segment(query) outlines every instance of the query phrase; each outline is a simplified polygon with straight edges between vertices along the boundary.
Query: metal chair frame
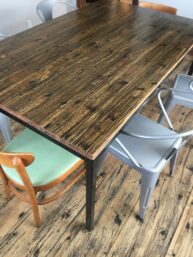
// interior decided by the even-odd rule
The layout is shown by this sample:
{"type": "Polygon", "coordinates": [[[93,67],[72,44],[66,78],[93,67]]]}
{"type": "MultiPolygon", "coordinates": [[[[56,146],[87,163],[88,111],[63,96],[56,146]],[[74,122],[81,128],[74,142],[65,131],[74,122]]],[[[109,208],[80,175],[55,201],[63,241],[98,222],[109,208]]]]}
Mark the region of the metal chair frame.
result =
{"type": "Polygon", "coordinates": [[[37,6],[36,9],[38,15],[42,22],[46,22],[53,19],[53,10],[54,6],[56,3],[60,3],[68,6],[74,9],[74,10],[78,9],[77,7],[63,1],[57,0],[45,0],[41,1],[37,6]]]}
{"type": "Polygon", "coordinates": [[[4,39],[8,37],[7,36],[1,33],[0,32],[0,37],[4,39]]]}
{"type": "MultiPolygon", "coordinates": [[[[193,136],[193,130],[191,130],[179,133],[174,131],[174,127],[167,113],[162,100],[162,93],[165,91],[172,92],[170,91],[183,92],[184,91],[179,90],[164,88],[159,88],[156,92],[160,108],[166,120],[171,131],[175,132],[167,135],[156,135],[149,136],[141,134],[133,133],[128,132],[123,129],[115,139],[118,144],[122,150],[124,154],[128,159],[128,165],[134,168],[140,172],[142,176],[141,183],[140,203],[139,214],[140,219],[143,220],[146,212],[148,202],[153,191],[155,187],[159,175],[168,162],[170,161],[170,176],[172,176],[174,172],[176,162],[179,151],[185,144],[189,140],[186,138],[193,136]],[[148,140],[161,140],[176,139],[175,143],[174,143],[165,156],[164,155],[158,164],[154,167],[145,167],[140,163],[138,161],[127,148],[124,144],[118,137],[122,134],[131,137],[148,140]]],[[[155,92],[142,106],[138,112],[139,113],[147,102],[149,102],[151,98],[155,96],[155,92]]],[[[113,151],[112,144],[109,147],[109,151],[116,155],[113,151]]],[[[121,157],[117,150],[117,154],[121,159],[121,157]]]]}

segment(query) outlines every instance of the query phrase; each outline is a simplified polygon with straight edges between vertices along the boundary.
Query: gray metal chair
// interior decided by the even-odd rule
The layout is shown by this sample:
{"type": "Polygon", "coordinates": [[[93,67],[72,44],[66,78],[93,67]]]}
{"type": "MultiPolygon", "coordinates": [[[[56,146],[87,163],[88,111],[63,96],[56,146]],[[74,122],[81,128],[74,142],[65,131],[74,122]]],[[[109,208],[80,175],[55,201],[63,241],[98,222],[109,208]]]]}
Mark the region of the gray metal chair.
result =
{"type": "MultiPolygon", "coordinates": [[[[170,162],[170,175],[172,176],[174,171],[179,149],[187,142],[187,138],[193,135],[193,130],[180,133],[175,132],[163,104],[161,97],[162,92],[166,90],[170,92],[174,92],[174,89],[161,89],[158,92],[158,99],[161,109],[170,128],[165,127],[160,124],[149,119],[139,113],[135,114],[129,121],[123,130],[118,135],[110,145],[109,150],[112,154],[116,156],[130,167],[135,169],[141,173],[141,189],[140,196],[139,217],[143,221],[148,202],[161,172],[165,167],[168,162],[170,162]]],[[[177,93],[180,93],[179,89],[177,93]]],[[[192,92],[191,95],[193,97],[192,92]]]]}
{"type": "Polygon", "coordinates": [[[66,5],[72,8],[73,9],[78,9],[77,7],[63,1],[55,0],[43,0],[39,3],[38,4],[36,10],[39,17],[43,22],[46,22],[53,19],[53,9],[55,4],[58,3],[66,5]]]}
{"type": "Polygon", "coordinates": [[[193,60],[192,62],[188,72],[188,75],[193,75],[193,60]]]}
{"type": "Polygon", "coordinates": [[[9,143],[11,141],[12,137],[11,130],[11,126],[9,117],[8,117],[5,115],[1,113],[0,114],[0,131],[4,139],[5,144],[6,143],[9,143]]]}
{"type": "MultiPolygon", "coordinates": [[[[180,105],[188,108],[193,109],[193,98],[192,94],[188,94],[192,92],[193,94],[193,76],[183,74],[179,74],[177,77],[173,88],[177,90],[180,90],[180,92],[176,91],[171,91],[166,99],[165,108],[168,114],[173,110],[176,105],[180,105]]],[[[163,115],[160,115],[159,122],[162,123],[165,119],[163,115]]]]}
{"type": "Polygon", "coordinates": [[[0,34],[0,38],[1,40],[7,38],[7,36],[1,33],[0,34]]]}

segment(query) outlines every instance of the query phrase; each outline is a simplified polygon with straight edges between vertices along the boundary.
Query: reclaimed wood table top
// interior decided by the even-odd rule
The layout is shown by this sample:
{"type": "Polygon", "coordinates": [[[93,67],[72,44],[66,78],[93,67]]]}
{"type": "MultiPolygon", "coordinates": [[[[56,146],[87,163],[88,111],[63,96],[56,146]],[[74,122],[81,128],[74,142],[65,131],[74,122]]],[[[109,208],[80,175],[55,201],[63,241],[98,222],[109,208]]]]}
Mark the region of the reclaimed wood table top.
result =
{"type": "Polygon", "coordinates": [[[116,1],[100,1],[85,8],[68,14],[7,39],[0,43],[0,110],[53,140],[57,143],[87,159],[94,160],[125,124],[132,115],[187,52],[193,44],[193,21],[188,19],[128,5],[115,0],[116,1]]]}

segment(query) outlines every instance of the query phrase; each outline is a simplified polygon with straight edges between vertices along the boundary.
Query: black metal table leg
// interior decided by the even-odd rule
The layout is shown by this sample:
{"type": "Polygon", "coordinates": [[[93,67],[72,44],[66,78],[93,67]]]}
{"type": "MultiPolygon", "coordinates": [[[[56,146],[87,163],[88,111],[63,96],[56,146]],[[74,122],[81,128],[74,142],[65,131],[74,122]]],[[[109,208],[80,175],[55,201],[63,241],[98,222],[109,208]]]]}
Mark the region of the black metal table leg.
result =
{"type": "Polygon", "coordinates": [[[188,75],[192,75],[193,73],[193,61],[188,72],[188,75]]]}
{"type": "Polygon", "coordinates": [[[86,170],[87,168],[86,177],[86,227],[88,231],[91,231],[94,227],[94,212],[95,202],[96,182],[97,172],[99,171],[102,164],[108,152],[108,149],[105,149],[97,158],[97,159],[90,161],[92,160],[88,160],[86,163],[86,170]]]}
{"type": "Polygon", "coordinates": [[[96,168],[95,161],[88,161],[86,165],[87,170],[86,175],[86,227],[88,231],[91,231],[93,229],[94,225],[94,211],[95,201],[96,183],[96,175],[97,171],[96,168]]]}

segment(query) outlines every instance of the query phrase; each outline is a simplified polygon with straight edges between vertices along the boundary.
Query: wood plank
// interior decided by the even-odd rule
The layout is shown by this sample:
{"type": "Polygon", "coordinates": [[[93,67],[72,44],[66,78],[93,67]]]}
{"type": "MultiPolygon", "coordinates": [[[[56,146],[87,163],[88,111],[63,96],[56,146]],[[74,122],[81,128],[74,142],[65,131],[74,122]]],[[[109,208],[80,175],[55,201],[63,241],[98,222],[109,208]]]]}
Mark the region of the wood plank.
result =
{"type": "Polygon", "coordinates": [[[160,13],[142,8],[134,7],[115,1],[100,1],[88,7],[61,17],[49,23],[38,26],[0,43],[0,56],[1,60],[0,67],[0,109],[14,116],[22,122],[51,138],[56,142],[88,159],[95,159],[105,147],[119,131],[141,104],[155,89],[163,79],[177,64],[181,58],[185,55],[192,45],[193,33],[193,24],[191,20],[160,13]]]}
{"type": "Polygon", "coordinates": [[[166,257],[191,257],[193,252],[193,189],[191,193],[185,209],[182,215],[182,217],[178,225],[178,227],[175,233],[169,248],[167,252],[166,257]]]}
{"type": "MultiPolygon", "coordinates": [[[[52,205],[46,205],[41,208],[41,215],[44,221],[40,229],[36,229],[29,224],[29,220],[23,217],[23,221],[21,226],[18,226],[17,221],[15,226],[5,228],[7,231],[2,239],[0,247],[0,255],[5,256],[16,255],[24,255],[28,252],[34,253],[38,250],[42,256],[46,256],[56,244],[59,239],[64,236],[68,242],[73,239],[68,239],[69,235],[65,232],[78,214],[85,219],[85,191],[83,185],[79,185],[76,189],[70,191],[66,195],[63,200],[57,202],[52,205]],[[9,234],[16,234],[17,236],[9,238],[9,234]],[[31,233],[28,233],[30,227],[31,233]],[[8,240],[9,244],[5,244],[8,240]],[[72,199],[72,195],[74,196],[72,199]]],[[[123,179],[121,175],[119,175],[122,164],[115,159],[111,162],[107,161],[97,182],[97,188],[102,181],[104,185],[110,184],[113,180],[113,178],[117,177],[120,178],[115,181],[119,184],[123,179]],[[111,179],[109,179],[109,175],[113,173],[111,172],[114,171],[111,179]]],[[[83,220],[81,223],[78,223],[76,229],[75,227],[76,232],[81,231],[85,234],[86,233],[84,222],[83,220]]],[[[1,218],[1,222],[4,223],[6,218],[5,213],[1,218]]],[[[30,217],[33,223],[33,217],[30,213],[30,217]]],[[[12,213],[9,218],[11,219],[13,218],[12,213]]],[[[106,193],[103,191],[104,195],[106,193]]],[[[9,225],[9,220],[7,222],[9,225]]],[[[105,189],[108,190],[108,187],[105,189]]]]}
{"type": "MultiPolygon", "coordinates": [[[[154,193],[154,201],[151,201],[146,218],[145,223],[142,225],[137,224],[133,216],[128,219],[115,241],[108,254],[108,256],[116,256],[146,257],[165,256],[170,243],[170,241],[174,234],[190,194],[192,188],[193,178],[190,170],[185,168],[187,155],[189,151],[186,148],[186,155],[183,151],[183,160],[179,160],[180,165],[175,174],[174,178],[171,179],[165,175],[160,177],[159,184],[154,193]],[[183,185],[186,181],[186,186],[183,185]]],[[[191,155],[192,157],[192,150],[191,155]]]]}

